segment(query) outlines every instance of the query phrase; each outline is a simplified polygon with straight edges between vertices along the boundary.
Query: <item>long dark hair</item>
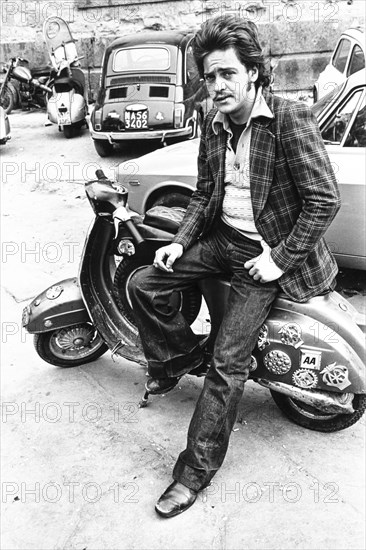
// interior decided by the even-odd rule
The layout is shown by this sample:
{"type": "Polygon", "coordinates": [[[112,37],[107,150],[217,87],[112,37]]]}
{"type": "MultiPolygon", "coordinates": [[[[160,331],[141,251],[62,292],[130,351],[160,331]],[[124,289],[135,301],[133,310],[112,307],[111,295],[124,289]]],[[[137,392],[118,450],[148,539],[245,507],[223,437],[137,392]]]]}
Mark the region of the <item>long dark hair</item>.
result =
{"type": "Polygon", "coordinates": [[[231,15],[224,15],[215,17],[205,21],[195,35],[192,45],[194,56],[201,76],[202,78],[204,73],[203,66],[204,58],[210,53],[215,50],[224,50],[233,47],[241,63],[249,70],[254,68],[258,68],[258,78],[255,83],[256,89],[260,85],[264,87],[268,87],[270,83],[270,73],[268,69],[266,60],[259,42],[258,31],[257,27],[252,21],[231,15]]]}

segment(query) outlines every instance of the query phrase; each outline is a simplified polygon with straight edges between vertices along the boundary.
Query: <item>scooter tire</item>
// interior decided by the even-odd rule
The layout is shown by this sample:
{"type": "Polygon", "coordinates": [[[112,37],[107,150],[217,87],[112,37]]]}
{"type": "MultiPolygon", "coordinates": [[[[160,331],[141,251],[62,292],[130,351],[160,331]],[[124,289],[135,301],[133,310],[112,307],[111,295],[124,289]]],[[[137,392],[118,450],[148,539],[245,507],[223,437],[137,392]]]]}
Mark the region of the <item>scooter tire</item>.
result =
{"type": "Polygon", "coordinates": [[[108,346],[104,342],[91,323],[85,323],[39,334],[34,335],[34,346],[39,356],[45,361],[55,366],[66,368],[80,366],[96,360],[104,354],[108,350],[108,346]],[[80,338],[86,334],[90,334],[90,330],[93,330],[93,334],[92,339],[88,341],[88,345],[84,346],[80,343],[80,338]],[[79,337],[79,345],[72,344],[79,337]]]}
{"type": "Polygon", "coordinates": [[[284,414],[288,418],[295,423],[310,430],[329,433],[339,431],[347,428],[355,424],[363,415],[366,409],[366,395],[356,394],[352,404],[355,412],[351,414],[347,414],[337,413],[327,414],[315,408],[305,404],[288,396],[272,390],[270,390],[273,399],[278,407],[284,414]]]}
{"type": "Polygon", "coordinates": [[[67,139],[70,139],[77,136],[78,135],[80,131],[80,127],[73,124],[71,125],[64,125],[63,128],[64,137],[67,139]]]}
{"type": "MultiPolygon", "coordinates": [[[[134,257],[126,257],[118,265],[114,278],[113,291],[116,301],[121,312],[130,323],[136,328],[132,305],[129,298],[128,291],[128,287],[129,281],[135,272],[152,264],[155,251],[151,250],[150,258],[146,255],[141,259],[134,257]]],[[[189,289],[181,293],[179,297],[180,302],[175,305],[181,312],[188,324],[192,324],[196,319],[200,311],[202,299],[202,295],[198,288],[194,286],[189,289]]]]}

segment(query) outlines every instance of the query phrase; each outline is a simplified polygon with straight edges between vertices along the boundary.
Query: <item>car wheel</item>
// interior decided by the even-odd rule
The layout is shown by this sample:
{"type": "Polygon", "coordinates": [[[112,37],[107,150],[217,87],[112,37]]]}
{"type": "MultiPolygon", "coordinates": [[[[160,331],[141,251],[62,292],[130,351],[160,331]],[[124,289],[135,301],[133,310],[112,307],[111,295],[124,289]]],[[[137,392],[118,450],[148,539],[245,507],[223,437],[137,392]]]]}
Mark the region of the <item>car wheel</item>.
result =
{"type": "Polygon", "coordinates": [[[103,158],[112,155],[113,151],[113,145],[107,141],[103,140],[94,140],[94,146],[96,151],[99,156],[103,158]]]}

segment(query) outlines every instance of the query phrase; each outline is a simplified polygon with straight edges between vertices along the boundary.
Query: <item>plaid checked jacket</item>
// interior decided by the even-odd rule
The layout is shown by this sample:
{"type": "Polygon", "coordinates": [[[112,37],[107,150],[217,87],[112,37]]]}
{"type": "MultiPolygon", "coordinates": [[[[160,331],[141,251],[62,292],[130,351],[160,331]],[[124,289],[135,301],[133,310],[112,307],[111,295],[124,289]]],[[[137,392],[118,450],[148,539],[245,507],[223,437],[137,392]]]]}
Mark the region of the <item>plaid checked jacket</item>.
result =
{"type": "MultiPolygon", "coordinates": [[[[258,232],[271,248],[273,261],[285,272],[278,281],[283,292],[296,301],[303,302],[316,295],[334,288],[337,265],[323,238],[324,234],[340,207],[340,197],[335,177],[314,116],[309,108],[302,103],[285,100],[268,92],[263,92],[266,102],[274,115],[273,119],[262,117],[253,119],[250,150],[250,175],[251,197],[255,224],[258,232]]],[[[221,124],[216,135],[212,127],[212,121],[217,111],[213,109],[207,116],[203,125],[198,158],[198,175],[197,186],[186,212],[184,219],[174,241],[187,249],[198,239],[207,235],[221,216],[224,193],[225,158],[227,134],[221,124]]]]}

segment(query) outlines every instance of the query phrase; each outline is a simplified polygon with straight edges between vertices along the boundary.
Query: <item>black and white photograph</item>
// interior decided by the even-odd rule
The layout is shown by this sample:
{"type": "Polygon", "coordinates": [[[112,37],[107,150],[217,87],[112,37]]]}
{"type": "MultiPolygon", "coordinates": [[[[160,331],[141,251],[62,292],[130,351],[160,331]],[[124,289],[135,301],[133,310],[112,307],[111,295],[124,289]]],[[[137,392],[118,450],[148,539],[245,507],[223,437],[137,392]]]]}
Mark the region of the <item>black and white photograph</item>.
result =
{"type": "Polygon", "coordinates": [[[2,0],[0,5],[1,341],[1,550],[365,550],[366,270],[366,5],[364,0],[2,0]]]}

